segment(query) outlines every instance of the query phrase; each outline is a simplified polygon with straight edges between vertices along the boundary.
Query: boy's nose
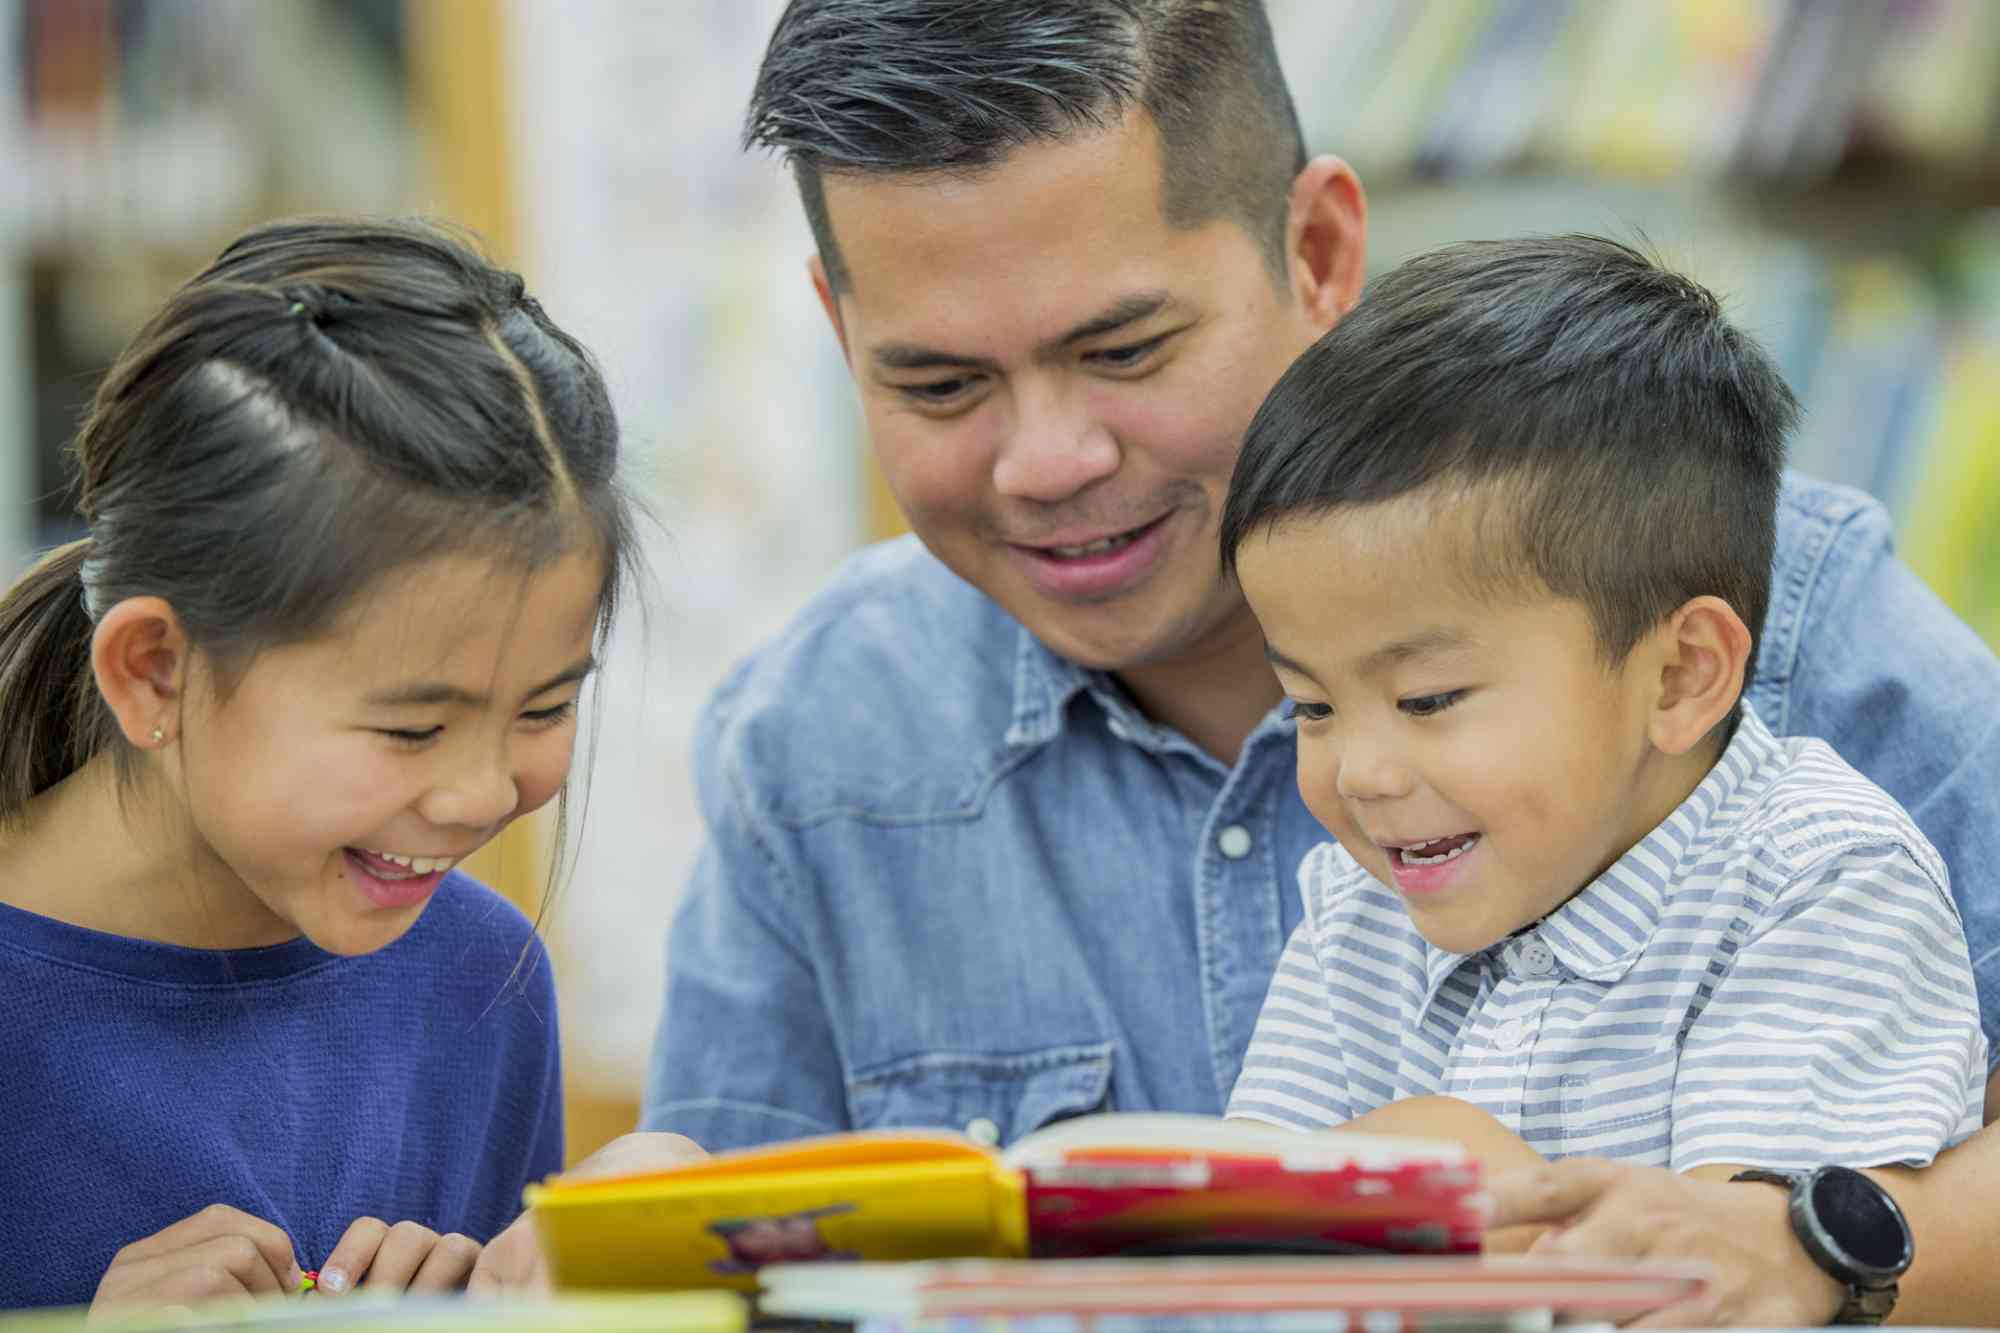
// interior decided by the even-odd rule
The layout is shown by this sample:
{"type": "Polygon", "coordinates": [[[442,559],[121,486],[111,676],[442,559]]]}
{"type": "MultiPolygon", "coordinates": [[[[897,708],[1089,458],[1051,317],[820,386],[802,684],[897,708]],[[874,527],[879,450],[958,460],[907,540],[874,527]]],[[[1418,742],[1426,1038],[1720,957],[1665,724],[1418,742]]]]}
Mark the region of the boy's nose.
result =
{"type": "Polygon", "coordinates": [[[1392,750],[1382,747],[1360,744],[1347,747],[1339,758],[1335,780],[1336,788],[1341,798],[1352,801],[1376,801],[1409,796],[1415,786],[1411,770],[1397,759],[1392,750]]]}

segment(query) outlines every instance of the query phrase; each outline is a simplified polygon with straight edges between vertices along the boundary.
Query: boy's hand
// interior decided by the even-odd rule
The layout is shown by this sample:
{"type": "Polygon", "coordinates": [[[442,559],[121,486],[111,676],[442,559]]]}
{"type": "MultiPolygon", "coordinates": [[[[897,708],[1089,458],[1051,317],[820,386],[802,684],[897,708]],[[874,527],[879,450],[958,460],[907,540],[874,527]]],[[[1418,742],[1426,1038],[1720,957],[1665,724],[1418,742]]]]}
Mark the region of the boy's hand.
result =
{"type": "MultiPolygon", "coordinates": [[[[546,1292],[551,1287],[546,1262],[531,1217],[525,1213],[484,1247],[468,1283],[468,1291],[478,1294],[525,1290],[546,1292]]],[[[672,1133],[636,1132],[618,1137],[562,1174],[567,1179],[658,1171],[707,1157],[707,1153],[690,1139],[672,1133]]]]}
{"type": "Polygon", "coordinates": [[[1494,1227],[1538,1225],[1550,1227],[1529,1253],[1622,1258],[1704,1259],[1715,1267],[1717,1278],[1705,1299],[1658,1310],[1634,1322],[1640,1326],[1689,1327],[1712,1325],[1817,1326],[1830,1320],[1841,1302],[1838,1286],[1814,1265],[1790,1229],[1784,1191],[1767,1186],[1729,1183],[1694,1173],[1679,1176],[1669,1170],[1586,1158],[1494,1174],[1487,1187],[1495,1205],[1494,1227]]]}
{"type": "Polygon", "coordinates": [[[343,1295],[358,1285],[371,1292],[442,1292],[463,1289],[481,1254],[481,1245],[458,1232],[442,1235],[413,1221],[404,1221],[391,1226],[376,1218],[363,1217],[350,1224],[330,1256],[319,1269],[316,1293],[331,1296],[343,1295]]]}
{"type": "Polygon", "coordinates": [[[226,1205],[216,1204],[119,1250],[101,1279],[90,1306],[91,1315],[122,1308],[180,1306],[233,1297],[245,1298],[296,1292],[303,1280],[287,1235],[275,1225],[226,1205]]]}

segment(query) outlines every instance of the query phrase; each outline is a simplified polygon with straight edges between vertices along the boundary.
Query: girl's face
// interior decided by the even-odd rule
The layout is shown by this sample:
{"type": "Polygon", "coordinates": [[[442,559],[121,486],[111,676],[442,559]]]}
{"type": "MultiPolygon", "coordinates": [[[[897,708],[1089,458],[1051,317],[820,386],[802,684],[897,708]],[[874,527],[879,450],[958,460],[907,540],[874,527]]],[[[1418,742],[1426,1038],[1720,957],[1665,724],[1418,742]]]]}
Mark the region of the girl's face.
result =
{"type": "Polygon", "coordinates": [[[223,887],[209,904],[222,948],[270,943],[302,934],[329,952],[352,955],[384,948],[410,928],[447,871],[517,817],[538,808],[558,792],[571,766],[577,697],[588,671],[604,571],[595,553],[571,555],[526,576],[475,558],[441,557],[397,571],[349,606],[326,636],[257,655],[232,691],[218,692],[198,656],[190,673],[176,782],[192,822],[204,885],[223,887]]]}

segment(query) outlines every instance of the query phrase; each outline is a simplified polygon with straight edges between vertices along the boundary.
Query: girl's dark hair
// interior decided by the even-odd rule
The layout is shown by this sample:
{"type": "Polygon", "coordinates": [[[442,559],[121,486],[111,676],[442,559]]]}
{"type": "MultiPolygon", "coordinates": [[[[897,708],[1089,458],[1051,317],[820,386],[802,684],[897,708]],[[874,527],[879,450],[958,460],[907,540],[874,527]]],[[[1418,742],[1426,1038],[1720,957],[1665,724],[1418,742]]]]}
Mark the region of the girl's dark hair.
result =
{"type": "Polygon", "coordinates": [[[240,237],[150,320],[106,374],[75,442],[81,510],[92,535],[48,554],[0,599],[0,825],[19,821],[29,800],[103,753],[133,757],[95,686],[89,654],[96,616],[122,600],[144,594],[165,599],[226,687],[258,651],[322,633],[356,595],[393,569],[449,553],[477,552],[528,572],[593,543],[606,567],[597,633],[601,643],[632,560],[630,507],[617,479],[618,427],[601,376],[586,351],[546,316],[515,274],[490,265],[465,239],[428,223],[313,219],[267,224],[240,237]]]}

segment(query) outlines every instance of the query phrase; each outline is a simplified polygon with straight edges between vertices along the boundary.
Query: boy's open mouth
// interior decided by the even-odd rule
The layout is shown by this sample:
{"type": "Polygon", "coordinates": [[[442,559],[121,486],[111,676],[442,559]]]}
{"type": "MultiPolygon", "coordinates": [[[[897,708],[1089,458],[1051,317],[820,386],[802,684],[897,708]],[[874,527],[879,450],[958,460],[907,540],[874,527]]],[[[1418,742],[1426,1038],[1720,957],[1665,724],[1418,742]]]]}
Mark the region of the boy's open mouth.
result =
{"type": "Polygon", "coordinates": [[[1401,864],[1416,866],[1443,864],[1462,855],[1476,845],[1482,835],[1474,832],[1430,839],[1408,844],[1389,846],[1401,864]]]}

